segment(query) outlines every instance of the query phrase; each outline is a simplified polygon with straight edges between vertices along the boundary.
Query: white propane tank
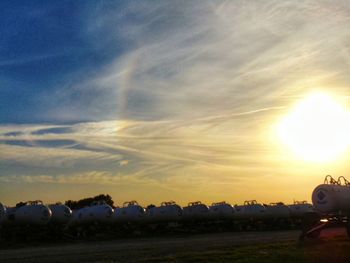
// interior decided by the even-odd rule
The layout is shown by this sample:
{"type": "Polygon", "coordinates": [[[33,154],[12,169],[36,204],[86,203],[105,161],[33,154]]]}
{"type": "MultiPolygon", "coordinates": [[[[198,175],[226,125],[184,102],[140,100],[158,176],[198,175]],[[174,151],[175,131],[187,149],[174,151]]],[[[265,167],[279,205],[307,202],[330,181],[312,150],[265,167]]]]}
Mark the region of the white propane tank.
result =
{"type": "Polygon", "coordinates": [[[188,220],[201,219],[205,219],[208,217],[209,213],[209,209],[206,205],[201,203],[200,201],[195,201],[197,202],[192,202],[188,203],[188,206],[184,207],[183,210],[183,218],[188,220]]]}
{"type": "Polygon", "coordinates": [[[244,204],[245,205],[235,206],[235,208],[237,212],[235,216],[235,218],[242,219],[262,219],[266,217],[266,209],[262,204],[258,204],[256,200],[252,200],[248,201],[245,201],[244,204]]]}
{"type": "Polygon", "coordinates": [[[113,213],[114,221],[117,222],[132,222],[141,221],[145,216],[145,212],[144,208],[139,205],[136,201],[132,201],[128,202],[124,202],[123,207],[118,207],[114,209],[114,215],[113,213]]]}
{"type": "Polygon", "coordinates": [[[160,207],[152,207],[146,210],[146,214],[147,218],[149,221],[158,222],[164,222],[162,221],[172,222],[180,220],[182,216],[182,208],[173,201],[168,201],[170,202],[162,202],[160,207]]]}
{"type": "Polygon", "coordinates": [[[87,209],[89,208],[87,207],[83,207],[85,208],[77,209],[72,210],[72,215],[71,219],[69,223],[72,224],[76,225],[79,224],[84,223],[83,216],[83,214],[85,214],[87,209]]]}
{"type": "Polygon", "coordinates": [[[316,187],[312,194],[312,199],[313,205],[315,210],[323,214],[327,214],[336,213],[340,212],[344,214],[350,214],[350,183],[341,175],[336,182],[331,176],[327,175],[325,179],[324,183],[316,187]]]}
{"type": "Polygon", "coordinates": [[[114,212],[113,208],[104,202],[93,202],[89,207],[85,207],[77,210],[74,210],[71,222],[73,224],[80,224],[95,223],[93,222],[100,223],[108,223],[112,222],[113,211],[114,212]]]}
{"type": "Polygon", "coordinates": [[[38,201],[31,201],[27,202],[23,205],[15,208],[12,220],[17,224],[27,224],[42,225],[46,224],[50,221],[52,213],[48,206],[44,205],[43,205],[42,201],[36,200],[38,201]]]}
{"type": "Polygon", "coordinates": [[[5,224],[11,224],[15,223],[15,217],[16,207],[6,207],[6,217],[4,221],[2,222],[5,224]]]}
{"type": "Polygon", "coordinates": [[[6,208],[1,202],[0,205],[0,225],[4,223],[5,223],[6,219],[6,208]]]}
{"type": "Polygon", "coordinates": [[[290,211],[290,216],[293,218],[301,218],[306,214],[312,212],[314,212],[313,206],[305,201],[293,201],[295,202],[292,205],[288,205],[288,207],[290,211]]]}
{"type": "Polygon", "coordinates": [[[226,201],[221,201],[223,202],[213,203],[209,208],[209,215],[211,218],[220,219],[229,219],[234,217],[235,212],[235,208],[231,205],[225,202],[226,201]]]}
{"type": "Polygon", "coordinates": [[[270,203],[269,205],[265,206],[266,210],[266,217],[269,218],[277,219],[288,218],[290,217],[290,211],[288,206],[281,202],[276,202],[278,203],[270,203]]]}
{"type": "Polygon", "coordinates": [[[72,216],[72,210],[67,206],[60,203],[55,203],[57,204],[53,204],[49,205],[49,207],[52,213],[51,220],[50,222],[60,224],[65,224],[69,222],[71,220],[72,216]]]}

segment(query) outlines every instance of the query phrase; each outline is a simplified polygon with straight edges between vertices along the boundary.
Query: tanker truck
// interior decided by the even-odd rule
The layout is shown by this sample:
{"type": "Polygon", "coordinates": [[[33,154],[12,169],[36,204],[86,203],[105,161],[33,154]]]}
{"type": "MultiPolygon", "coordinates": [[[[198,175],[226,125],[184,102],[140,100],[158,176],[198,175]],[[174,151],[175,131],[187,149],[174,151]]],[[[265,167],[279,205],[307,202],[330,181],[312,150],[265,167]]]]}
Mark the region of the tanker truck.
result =
{"type": "Polygon", "coordinates": [[[350,238],[350,182],[345,177],[341,176],[336,180],[328,174],[325,178],[324,183],[317,186],[312,193],[312,200],[314,211],[306,214],[303,218],[301,240],[305,237],[317,237],[323,229],[333,227],[345,227],[350,238]]]}

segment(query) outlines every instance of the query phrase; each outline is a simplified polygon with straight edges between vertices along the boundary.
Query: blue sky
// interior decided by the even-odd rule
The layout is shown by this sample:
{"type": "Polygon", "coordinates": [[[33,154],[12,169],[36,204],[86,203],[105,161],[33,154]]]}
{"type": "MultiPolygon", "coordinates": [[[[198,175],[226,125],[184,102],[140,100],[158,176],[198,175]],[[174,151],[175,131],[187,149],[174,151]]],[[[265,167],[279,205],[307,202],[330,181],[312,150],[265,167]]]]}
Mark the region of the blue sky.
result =
{"type": "MultiPolygon", "coordinates": [[[[0,8],[0,198],[3,202],[12,204],[23,199],[42,199],[48,202],[94,195],[103,192],[110,193],[119,202],[136,199],[143,203],[174,199],[183,203],[197,199],[209,202],[225,199],[234,203],[250,199],[259,199],[265,202],[298,199],[308,199],[315,182],[330,170],[330,166],[303,164],[293,159],[280,148],[273,133],[273,127],[296,101],[315,89],[334,93],[348,103],[349,93],[349,64],[350,8],[348,2],[290,1],[1,1],[0,8]],[[277,189],[266,193],[262,188],[277,189]],[[257,185],[257,181],[263,181],[264,188],[257,185]],[[303,176],[306,171],[311,175],[307,178],[303,176]]],[[[331,170],[342,172],[348,168],[345,163],[333,165],[331,170]]]]}
{"type": "MultiPolygon", "coordinates": [[[[94,13],[104,13],[111,8],[121,9],[123,5],[114,2],[86,1],[35,1],[31,2],[13,1],[2,1],[1,6],[1,41],[0,56],[1,62],[0,67],[1,91],[1,123],[48,122],[56,121],[40,113],[50,107],[60,104],[59,98],[55,98],[54,94],[63,86],[70,85],[80,81],[82,77],[100,70],[105,65],[118,57],[127,47],[122,38],[112,44],[105,35],[110,33],[103,30],[96,30],[93,35],[89,33],[89,23],[93,23],[94,13]],[[48,94],[52,96],[48,105],[42,97],[48,94]]],[[[78,117],[74,121],[82,121],[78,117]]],[[[67,121],[62,118],[57,121],[67,121]]]]}

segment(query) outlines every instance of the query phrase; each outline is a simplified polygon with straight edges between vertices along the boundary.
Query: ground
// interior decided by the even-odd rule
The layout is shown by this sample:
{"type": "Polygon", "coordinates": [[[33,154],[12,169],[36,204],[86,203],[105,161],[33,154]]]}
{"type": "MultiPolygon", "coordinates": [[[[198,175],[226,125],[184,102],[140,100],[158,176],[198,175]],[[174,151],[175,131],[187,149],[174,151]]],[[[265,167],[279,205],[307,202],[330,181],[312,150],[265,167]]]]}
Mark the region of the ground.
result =
{"type": "Polygon", "coordinates": [[[208,234],[168,237],[125,238],[106,241],[84,241],[56,244],[33,244],[29,245],[23,244],[15,247],[3,246],[0,250],[0,259],[1,263],[10,262],[16,263],[23,262],[83,262],[100,263],[133,262],[232,262],[239,263],[262,262],[297,262],[328,263],[332,262],[339,263],[345,263],[350,262],[350,243],[343,229],[323,231],[319,239],[298,241],[299,231],[247,232],[214,233],[208,234]]]}

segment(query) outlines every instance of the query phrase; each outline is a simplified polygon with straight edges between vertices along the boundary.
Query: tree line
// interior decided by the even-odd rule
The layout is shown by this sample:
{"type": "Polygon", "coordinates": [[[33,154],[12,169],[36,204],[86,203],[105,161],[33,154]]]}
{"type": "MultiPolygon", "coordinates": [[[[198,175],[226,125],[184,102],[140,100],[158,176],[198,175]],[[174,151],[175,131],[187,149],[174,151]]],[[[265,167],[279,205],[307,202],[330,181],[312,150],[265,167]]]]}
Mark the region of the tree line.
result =
{"type": "Polygon", "coordinates": [[[65,204],[66,205],[72,209],[79,209],[84,207],[89,206],[94,202],[104,202],[112,207],[114,207],[114,202],[112,198],[109,194],[105,195],[106,194],[102,194],[92,197],[85,198],[77,201],[69,200],[66,201],[65,204]]]}

